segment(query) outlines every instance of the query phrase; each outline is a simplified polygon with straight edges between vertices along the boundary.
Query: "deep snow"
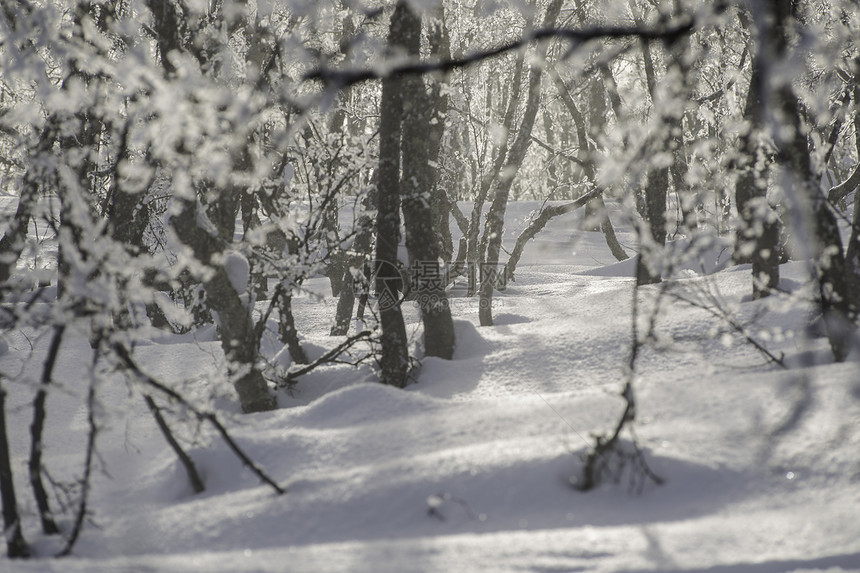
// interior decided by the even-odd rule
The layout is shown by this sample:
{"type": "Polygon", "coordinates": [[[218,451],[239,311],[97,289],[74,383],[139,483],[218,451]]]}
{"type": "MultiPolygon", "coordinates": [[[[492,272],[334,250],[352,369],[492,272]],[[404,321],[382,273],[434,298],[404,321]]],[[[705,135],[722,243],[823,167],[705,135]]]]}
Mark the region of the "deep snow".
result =
{"type": "MultiPolygon", "coordinates": [[[[788,365],[786,370],[769,363],[724,322],[674,299],[663,299],[654,339],[637,362],[635,386],[639,405],[635,432],[651,466],[666,484],[631,487],[628,473],[585,494],[570,487],[594,432],[608,432],[624,408],[620,396],[631,339],[632,263],[615,263],[599,234],[576,231],[576,214],[557,220],[527,247],[514,282],[496,297],[496,327],[477,328],[477,303],[458,294],[452,299],[458,339],[455,360],[424,359],[415,382],[404,391],[378,385],[369,366],[332,365],[306,375],[292,392],[282,391],[277,412],[240,416],[220,381],[194,379],[220,361],[220,347],[210,332],[160,339],[135,350],[146,369],[164,378],[192,380],[185,389],[220,404],[238,441],[289,493],[279,497],[244,468],[208,428],[190,422],[181,429],[208,489],[196,496],[136,392],[120,380],[98,388],[101,401],[99,447],[105,472],[97,475],[91,507],[93,524],[86,527],[72,558],[13,561],[0,557],[2,572],[286,572],[532,571],[539,572],[679,571],[700,572],[860,571],[860,369],[856,360],[832,365],[825,340],[808,327],[809,307],[788,295],[757,302],[749,301],[749,268],[724,266],[720,248],[709,249],[702,262],[678,269],[670,284],[688,294],[710,289],[753,336],[788,365]]],[[[50,474],[67,479],[80,470],[87,415],[80,403],[90,352],[86,338],[78,337],[61,348],[60,390],[51,394],[45,456],[50,474]]],[[[11,437],[19,495],[28,526],[26,536],[40,554],[49,556],[59,543],[40,536],[25,475],[32,387],[7,380],[11,437]]],[[[336,306],[323,279],[313,279],[294,305],[299,328],[312,358],[342,340],[327,336],[336,306]]],[[[25,357],[43,355],[49,338],[4,333],[9,349],[0,359],[3,372],[16,373],[25,357]]],[[[512,245],[534,203],[514,203],[509,210],[506,244],[512,245]]],[[[800,294],[806,281],[802,262],[783,265],[783,287],[800,294]]],[[[640,292],[641,327],[660,287],[651,286],[640,292]]],[[[411,335],[420,341],[416,309],[408,308],[411,335]]],[[[263,350],[271,357],[279,350],[270,342],[263,350]]],[[[619,233],[630,252],[631,235],[619,233]]]]}

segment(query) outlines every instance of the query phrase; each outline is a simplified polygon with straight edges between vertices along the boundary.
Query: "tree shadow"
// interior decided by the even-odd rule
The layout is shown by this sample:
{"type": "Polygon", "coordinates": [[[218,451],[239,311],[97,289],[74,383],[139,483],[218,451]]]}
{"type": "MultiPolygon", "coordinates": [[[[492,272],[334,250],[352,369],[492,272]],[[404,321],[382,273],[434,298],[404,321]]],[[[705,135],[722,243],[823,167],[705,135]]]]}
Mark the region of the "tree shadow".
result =
{"type": "MultiPolygon", "coordinates": [[[[860,553],[847,553],[810,559],[777,559],[756,563],[744,562],[691,569],[670,569],[676,573],[783,573],[787,571],[804,570],[826,570],[833,569],[849,571],[856,571],[860,565],[860,553]]],[[[652,573],[654,569],[632,569],[618,572],[621,573],[652,573]]]]}

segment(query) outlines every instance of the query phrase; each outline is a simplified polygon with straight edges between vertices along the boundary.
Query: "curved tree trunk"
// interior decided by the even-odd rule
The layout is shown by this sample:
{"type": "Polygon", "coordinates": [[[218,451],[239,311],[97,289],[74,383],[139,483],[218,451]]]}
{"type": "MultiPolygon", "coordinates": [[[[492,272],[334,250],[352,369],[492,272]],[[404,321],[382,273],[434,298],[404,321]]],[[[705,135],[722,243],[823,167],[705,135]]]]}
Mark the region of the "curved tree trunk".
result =
{"type": "MultiPolygon", "coordinates": [[[[542,70],[541,66],[534,66],[530,69],[528,84],[528,99],[521,124],[506,160],[494,192],[493,199],[487,218],[483,239],[487,246],[480,274],[480,283],[479,318],[481,326],[493,326],[492,307],[493,291],[497,283],[499,258],[504,227],[504,220],[509,194],[516,173],[524,159],[531,140],[531,133],[539,107],[540,101],[542,70]]],[[[561,8],[562,0],[554,0],[547,9],[542,27],[549,28],[555,23],[561,8]]],[[[547,46],[544,44],[537,48],[537,55],[542,59],[546,57],[547,46]]]]}
{"type": "Polygon", "coordinates": [[[497,284],[497,289],[502,290],[508,280],[512,280],[523,251],[528,241],[534,238],[553,218],[573,211],[587,205],[603,192],[599,189],[594,189],[571,203],[546,207],[540,213],[519,236],[497,284]]]}
{"type": "MultiPolygon", "coordinates": [[[[171,219],[171,226],[181,241],[192,249],[196,258],[211,269],[211,274],[203,284],[208,306],[218,313],[221,343],[228,366],[228,375],[239,397],[242,409],[246,413],[270,410],[276,407],[277,399],[269,394],[267,383],[257,365],[259,346],[250,310],[232,284],[224,265],[216,260],[225,251],[223,238],[213,236],[198,225],[198,221],[206,216],[199,212],[200,207],[188,200],[176,198],[181,207],[180,213],[171,219]]],[[[228,210],[221,206],[222,211],[228,210]]]]}
{"type": "MultiPolygon", "coordinates": [[[[554,66],[548,66],[549,73],[555,84],[561,100],[573,120],[579,147],[580,163],[583,175],[591,186],[597,186],[597,180],[592,156],[595,150],[587,138],[585,121],[569,90],[554,66]]],[[[585,216],[586,224],[585,230],[593,231],[602,230],[612,254],[619,261],[627,260],[628,256],[619,242],[605,205],[601,192],[596,194],[586,205],[586,212],[585,216]],[[588,225],[588,221],[593,221],[593,225],[588,225]]],[[[603,126],[596,126],[592,123],[592,129],[598,127],[603,130],[603,126]]],[[[592,196],[591,191],[587,195],[592,196]]]]}
{"type": "Polygon", "coordinates": [[[42,480],[43,467],[42,463],[43,445],[42,437],[46,418],[46,404],[49,386],[52,380],[59,350],[65,331],[65,325],[57,325],[54,330],[48,353],[44,363],[39,389],[33,403],[33,419],[30,427],[31,433],[31,444],[30,457],[28,466],[30,482],[37,505],[41,521],[43,533],[48,535],[60,533],[50,509],[47,491],[42,480]]]}

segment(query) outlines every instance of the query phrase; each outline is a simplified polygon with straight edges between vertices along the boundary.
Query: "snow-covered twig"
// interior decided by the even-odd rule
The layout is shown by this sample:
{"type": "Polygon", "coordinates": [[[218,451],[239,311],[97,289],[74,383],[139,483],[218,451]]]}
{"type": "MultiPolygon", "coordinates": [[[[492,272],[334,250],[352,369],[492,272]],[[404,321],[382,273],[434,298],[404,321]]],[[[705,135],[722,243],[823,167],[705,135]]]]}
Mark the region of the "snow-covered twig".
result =
{"type": "Polygon", "coordinates": [[[787,368],[782,353],[778,356],[771,352],[750,333],[748,329],[729,312],[716,294],[707,287],[702,287],[698,292],[705,298],[704,302],[695,300],[675,291],[671,291],[667,293],[676,300],[702,310],[721,320],[742,337],[769,361],[784,369],[787,368]]]}

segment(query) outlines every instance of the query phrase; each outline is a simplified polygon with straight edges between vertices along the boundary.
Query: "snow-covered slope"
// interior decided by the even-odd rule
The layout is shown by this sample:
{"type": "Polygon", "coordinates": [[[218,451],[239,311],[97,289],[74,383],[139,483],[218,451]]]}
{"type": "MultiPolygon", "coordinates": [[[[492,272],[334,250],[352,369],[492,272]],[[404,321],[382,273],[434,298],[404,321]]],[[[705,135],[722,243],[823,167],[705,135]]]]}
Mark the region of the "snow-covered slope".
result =
{"type": "MultiPolygon", "coordinates": [[[[615,263],[599,234],[578,232],[573,215],[556,221],[527,248],[514,283],[496,297],[496,327],[477,328],[477,303],[467,298],[453,298],[458,344],[455,360],[424,359],[415,382],[404,391],[375,384],[370,366],[334,365],[305,376],[292,393],[282,393],[278,412],[230,417],[230,429],[254,459],[288,491],[282,497],[258,482],[207,429],[192,425],[183,432],[202,444],[191,451],[208,488],[196,496],[139,399],[130,397],[124,385],[101,388],[105,411],[99,445],[107,474],[98,474],[91,506],[92,520],[70,559],[11,562],[0,556],[0,570],[11,572],[285,572],[506,572],[711,571],[715,572],[860,571],[860,368],[857,361],[830,364],[824,340],[808,334],[807,308],[792,298],[749,302],[749,269],[711,267],[708,276],[688,266],[674,282],[688,293],[711,289],[738,320],[751,324],[747,333],[783,359],[787,369],[769,363],[725,323],[674,299],[662,299],[654,343],[642,351],[636,370],[637,413],[636,436],[651,467],[666,483],[631,482],[629,471],[586,494],[571,487],[595,433],[610,431],[624,407],[620,397],[631,341],[632,266],[615,263]]],[[[78,472],[85,424],[69,381],[67,393],[53,396],[45,456],[52,474],[78,472]]],[[[218,356],[218,345],[210,339],[172,338],[136,349],[142,363],[162,376],[185,377],[218,356]]],[[[296,320],[313,355],[336,344],[327,334],[334,312],[334,300],[307,295],[295,301],[296,320]]],[[[25,482],[28,409],[11,407],[15,467],[32,540],[39,540],[25,482]]],[[[64,348],[61,371],[69,378],[86,376],[86,339],[64,348]]],[[[29,346],[21,334],[10,333],[2,367],[9,372],[29,346]]],[[[511,205],[510,244],[536,204],[511,205]]],[[[783,266],[784,285],[792,291],[805,281],[802,264],[783,266]]],[[[640,311],[646,316],[660,287],[646,287],[640,295],[640,311]]],[[[11,386],[13,406],[27,403],[31,388],[11,386]]],[[[416,309],[409,309],[411,335],[420,340],[416,309]]],[[[56,543],[42,539],[35,548],[48,556],[56,543]]],[[[314,279],[308,288],[324,295],[326,283],[314,279]]],[[[43,352],[48,340],[39,340],[35,352],[43,352]]]]}

